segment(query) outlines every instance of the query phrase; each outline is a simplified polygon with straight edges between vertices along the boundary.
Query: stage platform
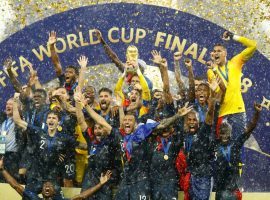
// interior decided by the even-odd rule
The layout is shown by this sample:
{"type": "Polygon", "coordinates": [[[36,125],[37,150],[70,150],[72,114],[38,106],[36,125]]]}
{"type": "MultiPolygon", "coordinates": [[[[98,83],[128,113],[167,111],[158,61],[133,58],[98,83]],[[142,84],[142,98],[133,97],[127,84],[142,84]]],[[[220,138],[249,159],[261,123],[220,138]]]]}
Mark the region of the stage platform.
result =
{"type": "MultiPolygon", "coordinates": [[[[17,193],[10,185],[1,183],[0,186],[0,200],[21,200],[21,197],[17,193]]],[[[243,200],[265,200],[270,199],[270,193],[243,193],[243,200]]],[[[81,189],[79,188],[62,188],[65,196],[67,198],[74,196],[79,193],[81,189]]],[[[179,194],[179,198],[177,199],[182,200],[183,198],[183,192],[180,191],[179,194]]],[[[212,193],[212,195],[211,200],[214,200],[215,198],[215,193],[212,193]]]]}

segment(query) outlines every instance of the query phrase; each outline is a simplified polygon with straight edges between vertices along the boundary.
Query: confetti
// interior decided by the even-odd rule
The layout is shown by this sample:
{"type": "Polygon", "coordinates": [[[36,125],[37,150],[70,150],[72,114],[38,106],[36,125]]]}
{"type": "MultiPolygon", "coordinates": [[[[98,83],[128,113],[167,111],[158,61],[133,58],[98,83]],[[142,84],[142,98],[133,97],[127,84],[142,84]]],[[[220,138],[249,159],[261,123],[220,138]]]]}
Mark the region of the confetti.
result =
{"type": "MultiPolygon", "coordinates": [[[[130,3],[145,4],[161,6],[176,9],[175,15],[179,12],[177,10],[192,14],[210,21],[236,34],[245,36],[254,39],[258,42],[258,50],[270,60],[270,46],[268,45],[270,40],[270,1],[266,0],[214,0],[210,1],[170,0],[99,0],[83,1],[61,0],[26,0],[22,1],[14,0],[2,0],[0,3],[0,42],[21,29],[35,22],[50,16],[56,14],[72,9],[84,6],[88,6],[109,3],[121,3],[119,2],[130,3]]],[[[136,12],[132,15],[137,16],[141,14],[136,12]]]]}

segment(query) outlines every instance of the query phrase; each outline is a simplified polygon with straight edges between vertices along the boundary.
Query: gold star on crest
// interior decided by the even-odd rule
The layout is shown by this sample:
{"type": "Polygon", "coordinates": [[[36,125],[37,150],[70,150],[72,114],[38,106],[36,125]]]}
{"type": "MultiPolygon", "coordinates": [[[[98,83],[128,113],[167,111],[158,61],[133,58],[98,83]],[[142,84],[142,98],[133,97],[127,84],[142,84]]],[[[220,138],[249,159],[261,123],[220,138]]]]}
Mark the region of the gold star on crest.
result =
{"type": "Polygon", "coordinates": [[[261,106],[267,108],[265,109],[269,110],[270,104],[270,100],[266,99],[263,95],[263,100],[261,104],[261,106]]]}

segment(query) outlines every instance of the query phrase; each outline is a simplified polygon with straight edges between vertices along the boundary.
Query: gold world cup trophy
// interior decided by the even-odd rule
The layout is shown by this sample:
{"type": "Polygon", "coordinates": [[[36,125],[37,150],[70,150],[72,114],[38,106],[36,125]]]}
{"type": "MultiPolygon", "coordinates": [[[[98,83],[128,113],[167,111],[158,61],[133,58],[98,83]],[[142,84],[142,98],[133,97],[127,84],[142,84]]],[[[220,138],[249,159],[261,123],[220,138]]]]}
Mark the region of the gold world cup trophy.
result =
{"type": "Polygon", "coordinates": [[[127,63],[131,63],[133,62],[138,63],[138,57],[139,55],[137,47],[133,45],[129,45],[131,46],[128,46],[126,53],[126,57],[127,65],[126,64],[127,69],[127,73],[132,73],[132,74],[136,73],[136,69],[137,70],[133,65],[131,65],[127,63]]]}

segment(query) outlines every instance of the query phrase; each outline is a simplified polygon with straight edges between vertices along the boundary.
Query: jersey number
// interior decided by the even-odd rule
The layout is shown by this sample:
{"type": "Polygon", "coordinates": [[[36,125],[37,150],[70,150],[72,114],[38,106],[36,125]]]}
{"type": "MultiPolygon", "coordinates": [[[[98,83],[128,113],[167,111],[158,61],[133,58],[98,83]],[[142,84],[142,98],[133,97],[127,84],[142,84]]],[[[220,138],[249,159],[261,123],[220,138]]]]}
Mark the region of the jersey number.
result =
{"type": "Polygon", "coordinates": [[[71,165],[65,165],[66,173],[67,174],[73,173],[75,169],[75,168],[74,164],[69,164],[71,165]]]}
{"type": "Polygon", "coordinates": [[[41,142],[40,149],[44,149],[44,146],[46,142],[44,141],[46,140],[41,140],[41,142]]]}

